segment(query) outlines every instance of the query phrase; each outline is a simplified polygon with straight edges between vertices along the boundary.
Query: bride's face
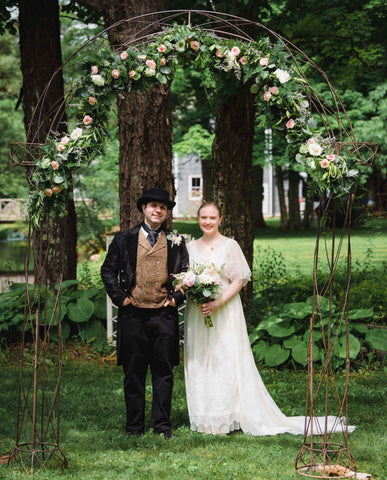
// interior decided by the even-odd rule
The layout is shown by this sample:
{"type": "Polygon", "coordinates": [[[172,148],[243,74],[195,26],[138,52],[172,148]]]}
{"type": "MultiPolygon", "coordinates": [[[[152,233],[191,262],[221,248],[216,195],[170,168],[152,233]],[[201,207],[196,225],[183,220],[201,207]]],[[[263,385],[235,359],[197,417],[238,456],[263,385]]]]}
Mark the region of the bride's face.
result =
{"type": "Polygon", "coordinates": [[[214,205],[210,205],[202,208],[199,214],[198,221],[200,228],[204,234],[211,235],[217,233],[220,225],[221,221],[218,210],[214,205]]]}

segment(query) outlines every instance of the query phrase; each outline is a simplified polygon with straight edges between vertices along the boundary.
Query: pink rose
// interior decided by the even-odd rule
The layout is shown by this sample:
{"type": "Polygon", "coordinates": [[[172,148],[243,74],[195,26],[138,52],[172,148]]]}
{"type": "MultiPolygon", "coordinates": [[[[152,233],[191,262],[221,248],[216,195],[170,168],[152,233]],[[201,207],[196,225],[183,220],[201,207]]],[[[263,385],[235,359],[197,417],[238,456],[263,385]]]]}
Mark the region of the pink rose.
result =
{"type": "Polygon", "coordinates": [[[222,49],[217,49],[216,54],[217,57],[219,58],[223,58],[224,56],[224,55],[221,50],[222,49]]]}
{"type": "Polygon", "coordinates": [[[240,54],[240,50],[239,47],[235,46],[231,49],[231,51],[234,56],[238,56],[240,54]]]}
{"type": "Polygon", "coordinates": [[[135,74],[136,76],[136,72],[133,70],[129,72],[129,78],[132,78],[130,79],[134,78],[135,74]]]}
{"type": "Polygon", "coordinates": [[[53,195],[53,191],[49,188],[48,187],[45,191],[45,195],[49,197],[51,197],[53,195]]]}
{"type": "Polygon", "coordinates": [[[52,193],[53,193],[57,194],[61,192],[61,188],[59,186],[56,186],[52,187],[52,193]]]}
{"type": "Polygon", "coordinates": [[[239,60],[239,61],[241,64],[242,65],[246,65],[247,63],[247,58],[244,56],[242,56],[239,60]]]}
{"type": "Polygon", "coordinates": [[[327,168],[329,165],[329,160],[325,159],[323,159],[319,161],[321,167],[323,168],[327,168]]]}
{"type": "Polygon", "coordinates": [[[157,49],[158,51],[162,53],[166,52],[167,48],[164,44],[161,44],[157,49]]]}
{"type": "Polygon", "coordinates": [[[93,120],[89,115],[85,115],[83,119],[83,124],[86,126],[91,124],[93,120]]]}
{"type": "Polygon", "coordinates": [[[97,99],[94,97],[90,96],[88,100],[91,106],[92,104],[92,106],[95,105],[97,103],[97,99]]]}
{"type": "Polygon", "coordinates": [[[93,75],[99,74],[98,73],[98,67],[95,65],[91,67],[91,71],[93,75]]]}
{"type": "Polygon", "coordinates": [[[263,97],[265,101],[269,101],[272,95],[269,91],[267,91],[265,92],[263,97]]]}
{"type": "Polygon", "coordinates": [[[199,50],[200,46],[199,42],[197,41],[191,41],[190,44],[191,49],[193,49],[195,51],[199,50]]]}
{"type": "Polygon", "coordinates": [[[58,170],[59,168],[59,162],[55,161],[53,161],[52,160],[51,165],[53,169],[54,170],[58,170]]]}
{"type": "Polygon", "coordinates": [[[115,69],[113,70],[112,70],[111,74],[113,78],[117,79],[119,76],[119,70],[115,69]]]}
{"type": "Polygon", "coordinates": [[[184,281],[184,285],[188,287],[192,287],[195,283],[195,277],[196,277],[194,273],[189,271],[185,277],[184,281]]]}
{"type": "Polygon", "coordinates": [[[274,86],[269,89],[269,90],[273,95],[277,95],[279,94],[279,90],[278,87],[274,86]]]}
{"type": "Polygon", "coordinates": [[[295,121],[293,119],[289,119],[286,123],[286,128],[290,129],[294,128],[295,124],[295,121]]]}
{"type": "Polygon", "coordinates": [[[59,152],[65,149],[65,145],[64,145],[60,143],[59,145],[58,143],[57,149],[59,152]]]}
{"type": "Polygon", "coordinates": [[[268,57],[264,57],[262,58],[261,58],[259,63],[260,63],[261,66],[267,66],[269,62],[269,61],[268,57]]]}
{"type": "Polygon", "coordinates": [[[326,156],[325,158],[330,161],[334,161],[336,157],[335,155],[331,154],[330,155],[326,155],[326,156]]]}
{"type": "Polygon", "coordinates": [[[160,61],[160,65],[164,66],[166,63],[166,59],[165,58],[161,58],[160,61]]]}
{"type": "Polygon", "coordinates": [[[68,136],[64,136],[60,141],[61,144],[66,145],[67,145],[69,141],[69,137],[68,136]]]}
{"type": "Polygon", "coordinates": [[[316,142],[315,138],[311,137],[313,138],[308,139],[306,143],[309,145],[313,144],[317,143],[316,142]]]}
{"type": "Polygon", "coordinates": [[[151,70],[155,70],[156,68],[156,64],[154,60],[148,59],[147,61],[146,59],[146,64],[151,70]]]}
{"type": "Polygon", "coordinates": [[[121,59],[124,60],[128,57],[128,53],[125,51],[121,53],[120,56],[121,59]]]}

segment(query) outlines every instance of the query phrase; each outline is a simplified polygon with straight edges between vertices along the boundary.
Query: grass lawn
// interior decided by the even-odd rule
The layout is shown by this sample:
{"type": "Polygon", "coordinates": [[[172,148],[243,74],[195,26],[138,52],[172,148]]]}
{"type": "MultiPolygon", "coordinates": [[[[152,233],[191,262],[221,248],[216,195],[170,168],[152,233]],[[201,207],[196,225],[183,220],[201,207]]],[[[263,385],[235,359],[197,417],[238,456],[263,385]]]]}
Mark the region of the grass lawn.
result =
{"type": "MultiPolygon", "coordinates": [[[[259,247],[265,248],[269,247],[276,252],[281,253],[285,261],[286,269],[289,274],[312,274],[317,231],[313,229],[303,231],[285,232],[279,231],[279,218],[266,219],[266,228],[256,229],[254,247],[256,253],[259,247]]],[[[387,219],[376,219],[367,227],[361,227],[353,228],[350,236],[351,240],[352,262],[353,267],[364,265],[365,258],[369,265],[380,266],[382,262],[387,262],[387,219]]],[[[201,237],[201,232],[195,220],[175,221],[173,226],[181,233],[188,233],[197,238],[201,237]]],[[[321,237],[319,255],[321,269],[326,268],[325,245],[325,238],[321,237]]],[[[340,257],[344,264],[347,254],[347,239],[344,239],[340,257]]],[[[331,250],[331,239],[327,237],[328,250],[331,250]]]]}
{"type": "MultiPolygon", "coordinates": [[[[313,272],[313,261],[316,242],[316,230],[301,231],[293,232],[279,232],[279,219],[266,219],[267,228],[256,230],[254,247],[269,247],[282,254],[285,260],[287,271],[292,274],[298,273],[307,274],[313,272]]],[[[387,262],[387,220],[375,221],[374,228],[353,228],[350,235],[352,260],[352,267],[361,266],[366,258],[371,266],[380,266],[382,262],[387,262]]],[[[322,237],[320,241],[319,257],[321,258],[321,267],[322,269],[326,262],[325,249],[325,237],[322,237]]],[[[344,238],[340,259],[341,258],[345,261],[347,254],[347,238],[344,238]]],[[[329,252],[331,248],[331,238],[327,237],[327,243],[329,252]]],[[[338,242],[338,231],[336,241],[338,242]]]]}
{"type": "MultiPolygon", "coordinates": [[[[123,436],[124,414],[124,405],[121,368],[110,365],[99,366],[94,362],[69,361],[63,370],[61,393],[61,448],[67,457],[69,465],[67,470],[60,470],[54,465],[34,476],[40,480],[63,479],[101,480],[106,479],[122,480],[132,478],[139,480],[157,479],[182,480],[188,479],[261,480],[289,480],[301,478],[295,471],[294,464],[297,454],[303,443],[303,437],[286,434],[276,436],[256,437],[235,433],[227,437],[212,436],[195,433],[189,430],[182,365],[175,370],[175,385],[172,412],[172,420],[177,439],[167,440],[156,436],[149,430],[143,437],[128,439],[123,436]]],[[[373,478],[380,480],[387,478],[387,466],[385,460],[386,434],[386,377],[381,371],[351,374],[349,394],[349,420],[358,426],[355,432],[349,435],[349,448],[358,465],[358,471],[372,474],[373,478]]],[[[262,375],[264,382],[278,404],[287,415],[304,415],[306,373],[263,370],[262,375]]],[[[10,454],[15,442],[17,401],[18,368],[12,365],[0,368],[0,415],[0,454],[10,454]]],[[[6,480],[32,478],[27,474],[21,473],[15,463],[12,469],[0,464],[0,478],[6,480]]],[[[149,429],[151,390],[151,386],[147,386],[147,428],[149,429]]],[[[337,442],[343,439],[338,435],[337,442]]]]}

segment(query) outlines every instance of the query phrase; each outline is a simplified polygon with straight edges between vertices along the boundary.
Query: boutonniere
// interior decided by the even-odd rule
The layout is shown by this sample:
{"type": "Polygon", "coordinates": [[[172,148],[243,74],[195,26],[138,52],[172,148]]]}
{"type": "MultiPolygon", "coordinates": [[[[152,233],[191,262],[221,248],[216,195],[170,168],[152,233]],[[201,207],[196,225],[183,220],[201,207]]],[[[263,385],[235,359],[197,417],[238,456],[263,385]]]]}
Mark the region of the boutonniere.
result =
{"type": "Polygon", "coordinates": [[[167,234],[167,239],[171,241],[172,243],[172,247],[175,245],[179,246],[181,243],[183,239],[183,237],[182,236],[178,234],[177,230],[173,230],[168,236],[167,234]]]}

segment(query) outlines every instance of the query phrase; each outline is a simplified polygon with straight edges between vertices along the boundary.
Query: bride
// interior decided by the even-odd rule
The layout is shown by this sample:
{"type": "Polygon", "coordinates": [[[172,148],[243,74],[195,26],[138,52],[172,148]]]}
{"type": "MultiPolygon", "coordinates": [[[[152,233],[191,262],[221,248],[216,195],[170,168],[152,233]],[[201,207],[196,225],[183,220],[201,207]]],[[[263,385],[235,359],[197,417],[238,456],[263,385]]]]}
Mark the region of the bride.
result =
{"type": "MultiPolygon", "coordinates": [[[[226,434],[235,430],[241,430],[245,433],[255,435],[273,435],[282,433],[303,434],[305,427],[305,416],[288,417],[283,414],[269,394],[256,368],[249,341],[239,291],[251,279],[251,272],[241,249],[236,241],[222,235],[218,230],[223,216],[220,207],[213,202],[204,202],[198,210],[198,222],[204,236],[187,244],[191,265],[212,262],[220,273],[222,284],[220,297],[200,307],[189,300],[186,307],[185,322],[185,378],[187,399],[191,430],[211,434],[226,434]],[[204,318],[207,314],[211,316],[213,327],[205,327],[204,318]]],[[[314,432],[319,434],[324,427],[324,418],[315,418],[314,432]]],[[[328,430],[336,429],[341,420],[336,417],[329,417],[328,430]]]]}

